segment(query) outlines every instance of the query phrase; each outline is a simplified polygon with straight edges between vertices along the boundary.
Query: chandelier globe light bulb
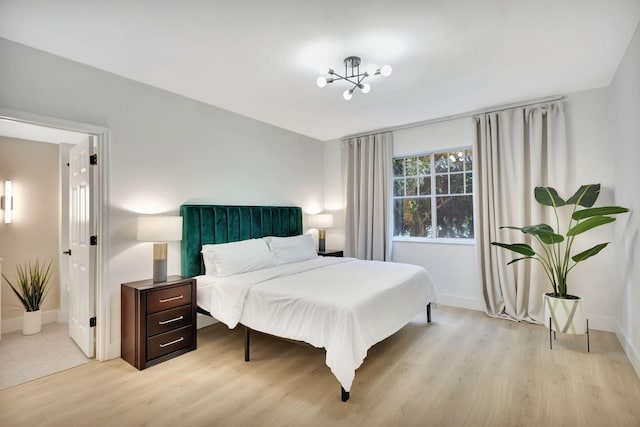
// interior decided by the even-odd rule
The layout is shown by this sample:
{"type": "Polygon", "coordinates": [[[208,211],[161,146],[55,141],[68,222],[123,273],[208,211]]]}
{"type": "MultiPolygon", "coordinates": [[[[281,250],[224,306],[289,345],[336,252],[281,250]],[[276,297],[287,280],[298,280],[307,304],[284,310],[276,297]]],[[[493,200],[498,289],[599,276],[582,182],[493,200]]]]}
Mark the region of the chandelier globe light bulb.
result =
{"type": "Polygon", "coordinates": [[[349,100],[352,98],[353,91],[352,89],[348,89],[343,92],[343,98],[348,101],[349,100]]]}
{"type": "Polygon", "coordinates": [[[318,77],[318,79],[316,81],[317,86],[320,88],[324,88],[327,84],[327,79],[324,77],[318,77]]]}
{"type": "Polygon", "coordinates": [[[371,88],[371,85],[368,83],[364,83],[359,86],[361,86],[360,88],[362,92],[366,94],[370,92],[371,88]]]}
{"type": "Polygon", "coordinates": [[[380,69],[380,74],[385,77],[389,76],[392,72],[392,68],[389,64],[385,65],[380,69]]]}
{"type": "Polygon", "coordinates": [[[377,71],[377,66],[374,64],[369,64],[365,69],[366,73],[370,76],[372,76],[376,74],[378,70],[377,71]]]}

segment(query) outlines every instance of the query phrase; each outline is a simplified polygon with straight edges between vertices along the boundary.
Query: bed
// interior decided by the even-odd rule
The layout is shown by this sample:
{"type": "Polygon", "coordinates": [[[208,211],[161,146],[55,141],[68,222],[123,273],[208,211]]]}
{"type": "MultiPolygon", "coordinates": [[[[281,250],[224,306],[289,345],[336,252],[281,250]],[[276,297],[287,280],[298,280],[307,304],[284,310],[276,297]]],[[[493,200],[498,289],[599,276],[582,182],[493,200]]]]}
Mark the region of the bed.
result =
{"type": "MultiPolygon", "coordinates": [[[[314,246],[310,255],[306,236],[302,235],[302,209],[297,207],[198,205],[182,205],[180,211],[183,217],[182,260],[182,276],[197,277],[199,311],[214,317],[232,329],[241,324],[246,327],[245,360],[250,361],[250,332],[254,330],[284,338],[301,341],[326,350],[326,363],[341,385],[341,400],[347,401],[356,370],[361,365],[370,347],[398,331],[426,307],[429,323],[431,304],[437,302],[434,286],[426,270],[414,265],[358,260],[351,258],[317,257],[314,246]],[[228,270],[231,274],[204,274],[213,270],[208,250],[241,246],[241,264],[254,259],[251,247],[263,252],[263,244],[272,258],[279,261],[247,270],[228,270]],[[307,246],[290,246],[293,241],[307,246]],[[297,248],[301,251],[291,252],[291,248],[297,248]],[[283,247],[290,252],[279,252],[283,247]]],[[[227,253],[217,252],[217,262],[227,253]]]]}

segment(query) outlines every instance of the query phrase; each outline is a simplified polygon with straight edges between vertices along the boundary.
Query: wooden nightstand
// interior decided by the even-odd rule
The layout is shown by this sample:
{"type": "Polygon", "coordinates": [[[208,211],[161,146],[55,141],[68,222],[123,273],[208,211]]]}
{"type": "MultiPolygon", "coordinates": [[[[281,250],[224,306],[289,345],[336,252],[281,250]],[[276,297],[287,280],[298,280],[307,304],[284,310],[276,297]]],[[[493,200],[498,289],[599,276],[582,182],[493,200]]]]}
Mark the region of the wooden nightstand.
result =
{"type": "Polygon", "coordinates": [[[324,256],[339,257],[343,257],[343,251],[341,250],[326,250],[324,251],[319,251],[317,252],[319,256],[324,256]]]}
{"type": "Polygon", "coordinates": [[[154,283],[151,279],[121,284],[121,357],[140,370],[196,349],[196,280],[192,278],[184,279],[180,276],[169,276],[166,282],[154,283]]]}

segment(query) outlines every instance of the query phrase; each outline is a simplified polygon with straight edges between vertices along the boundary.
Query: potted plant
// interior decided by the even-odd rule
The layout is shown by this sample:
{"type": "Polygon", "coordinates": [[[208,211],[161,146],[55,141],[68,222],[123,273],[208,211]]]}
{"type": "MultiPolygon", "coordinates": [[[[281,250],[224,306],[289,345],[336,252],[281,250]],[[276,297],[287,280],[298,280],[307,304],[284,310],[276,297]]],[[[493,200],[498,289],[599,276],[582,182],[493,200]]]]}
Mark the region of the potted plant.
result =
{"type": "Polygon", "coordinates": [[[537,249],[526,243],[511,244],[496,242],[490,243],[525,256],[511,260],[507,265],[520,261],[530,259],[538,261],[543,267],[553,291],[544,295],[544,318],[551,330],[566,333],[587,333],[582,298],[568,293],[567,275],[576,265],[597,254],[609,244],[601,243],[574,255],[572,249],[576,237],[592,229],[616,221],[612,215],[628,212],[627,208],[617,206],[593,207],[600,193],[600,184],[581,185],[575,194],[565,201],[553,187],[536,187],[534,191],[535,200],[542,205],[552,207],[555,215],[556,229],[546,224],[531,225],[523,227],[505,226],[499,228],[514,229],[533,236],[537,249]],[[572,210],[565,232],[561,233],[561,221],[558,208],[567,207],[572,210]]]}
{"type": "Polygon", "coordinates": [[[49,284],[52,272],[52,260],[46,265],[37,260],[32,264],[30,260],[22,265],[18,264],[16,267],[17,273],[17,279],[14,285],[3,273],[2,276],[7,282],[24,307],[25,311],[23,319],[23,334],[28,335],[40,332],[41,328],[41,314],[40,307],[49,290],[49,284]]]}

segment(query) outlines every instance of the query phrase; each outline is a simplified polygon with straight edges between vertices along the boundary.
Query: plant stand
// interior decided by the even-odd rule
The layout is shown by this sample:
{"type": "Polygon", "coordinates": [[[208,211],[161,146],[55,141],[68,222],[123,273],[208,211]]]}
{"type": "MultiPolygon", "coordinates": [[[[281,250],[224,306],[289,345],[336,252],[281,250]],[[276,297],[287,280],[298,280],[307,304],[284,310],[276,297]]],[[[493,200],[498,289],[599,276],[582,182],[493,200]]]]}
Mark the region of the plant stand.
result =
{"type": "Polygon", "coordinates": [[[548,320],[550,349],[552,349],[552,343],[556,338],[556,333],[559,332],[567,334],[586,334],[587,340],[587,351],[590,352],[590,342],[588,320],[585,315],[582,298],[570,295],[565,298],[559,298],[550,293],[543,295],[544,311],[544,318],[548,320]]]}

